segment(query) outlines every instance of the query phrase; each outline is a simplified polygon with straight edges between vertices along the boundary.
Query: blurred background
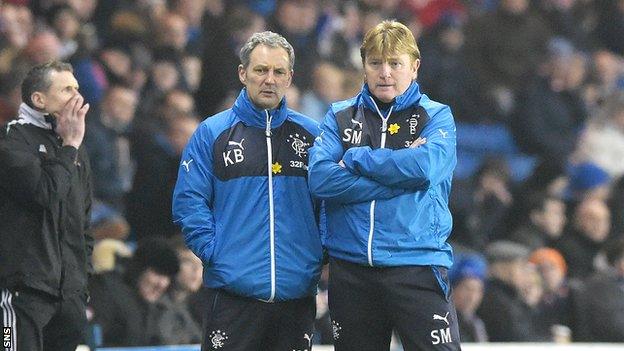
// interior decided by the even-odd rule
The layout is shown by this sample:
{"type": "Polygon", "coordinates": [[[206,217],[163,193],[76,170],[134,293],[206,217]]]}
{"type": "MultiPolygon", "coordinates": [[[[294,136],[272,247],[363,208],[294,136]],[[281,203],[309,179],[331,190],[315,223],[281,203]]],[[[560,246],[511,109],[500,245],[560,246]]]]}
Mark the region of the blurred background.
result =
{"type": "MultiPolygon", "coordinates": [[[[85,141],[93,169],[96,201],[92,230],[97,242],[93,260],[98,273],[91,279],[90,346],[190,344],[200,341],[201,311],[207,307],[201,293],[201,262],[184,247],[179,230],[171,222],[171,196],[183,147],[201,120],[230,107],[242,86],[236,72],[240,47],[252,33],[270,29],[285,36],[296,50],[294,83],[286,95],[289,106],[321,122],[330,103],[356,95],[363,84],[359,48],[364,32],[384,19],[397,19],[413,29],[423,56],[417,82],[430,98],[450,105],[457,123],[458,160],[451,200],[454,222],[452,237],[457,261],[450,273],[463,341],[524,342],[624,342],[624,60],[624,0],[228,0],[4,0],[0,2],[0,125],[16,117],[22,77],[32,65],[55,59],[71,62],[85,100],[91,104],[85,141]]],[[[326,303],[326,274],[319,287],[316,344],[331,344],[333,338],[326,303]]]]}

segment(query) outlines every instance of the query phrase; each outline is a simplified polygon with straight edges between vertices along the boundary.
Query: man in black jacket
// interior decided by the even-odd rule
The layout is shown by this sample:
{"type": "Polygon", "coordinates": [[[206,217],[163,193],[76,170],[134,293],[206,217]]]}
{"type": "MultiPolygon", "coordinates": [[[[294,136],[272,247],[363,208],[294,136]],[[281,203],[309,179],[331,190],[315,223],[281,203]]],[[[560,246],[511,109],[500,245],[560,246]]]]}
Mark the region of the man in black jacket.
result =
{"type": "Polygon", "coordinates": [[[70,64],[51,62],[30,69],[22,84],[22,99],[18,119],[7,124],[0,132],[0,283],[3,330],[3,346],[5,350],[74,350],[83,337],[86,322],[85,311],[87,276],[90,265],[92,238],[86,233],[91,207],[91,187],[89,163],[86,153],[81,146],[85,129],[85,116],[89,108],[78,91],[78,86],[70,64]]]}

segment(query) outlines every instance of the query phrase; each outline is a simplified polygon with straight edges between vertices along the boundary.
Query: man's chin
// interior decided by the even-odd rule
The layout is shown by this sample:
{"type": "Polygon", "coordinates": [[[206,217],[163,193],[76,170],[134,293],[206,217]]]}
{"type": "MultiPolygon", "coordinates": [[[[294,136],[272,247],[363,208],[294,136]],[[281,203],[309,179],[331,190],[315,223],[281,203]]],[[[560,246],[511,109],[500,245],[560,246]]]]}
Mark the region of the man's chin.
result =
{"type": "Polygon", "coordinates": [[[385,103],[389,103],[393,101],[393,100],[396,96],[392,94],[387,94],[383,93],[385,94],[375,94],[376,98],[385,103]]]}
{"type": "Polygon", "coordinates": [[[276,108],[279,104],[279,101],[276,102],[274,99],[259,99],[258,101],[254,101],[254,103],[258,108],[263,109],[268,109],[268,110],[276,108]]]}

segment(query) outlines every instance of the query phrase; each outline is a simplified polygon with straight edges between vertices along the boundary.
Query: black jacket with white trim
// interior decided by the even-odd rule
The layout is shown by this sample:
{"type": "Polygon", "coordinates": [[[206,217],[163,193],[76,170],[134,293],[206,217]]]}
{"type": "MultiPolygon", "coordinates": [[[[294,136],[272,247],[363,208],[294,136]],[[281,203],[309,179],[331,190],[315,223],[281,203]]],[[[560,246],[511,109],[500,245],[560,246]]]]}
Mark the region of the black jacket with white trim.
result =
{"type": "Polygon", "coordinates": [[[62,146],[62,141],[45,120],[45,116],[22,103],[19,119],[11,122],[0,133],[0,288],[29,288],[44,292],[56,297],[67,297],[77,294],[85,294],[93,242],[87,231],[91,207],[91,181],[89,161],[83,147],[78,150],[70,146],[62,146]]]}

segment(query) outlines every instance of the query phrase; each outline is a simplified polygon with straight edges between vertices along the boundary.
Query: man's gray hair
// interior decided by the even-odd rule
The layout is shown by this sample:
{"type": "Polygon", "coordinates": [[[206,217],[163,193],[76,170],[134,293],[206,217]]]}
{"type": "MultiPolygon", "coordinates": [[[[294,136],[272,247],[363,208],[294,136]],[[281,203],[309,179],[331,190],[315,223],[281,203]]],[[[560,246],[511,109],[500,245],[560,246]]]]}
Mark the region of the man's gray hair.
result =
{"type": "Polygon", "coordinates": [[[240,51],[239,54],[240,61],[244,68],[247,68],[250,62],[250,56],[253,49],[259,45],[264,45],[273,48],[283,48],[288,53],[290,66],[290,70],[293,70],[295,58],[294,50],[290,43],[282,36],[276,33],[269,31],[265,31],[263,32],[254,33],[243,46],[240,51]]]}
{"type": "Polygon", "coordinates": [[[47,92],[52,84],[50,73],[53,71],[60,72],[67,71],[73,73],[73,68],[71,64],[58,61],[52,61],[32,67],[23,80],[21,85],[22,101],[32,108],[35,108],[31,99],[31,95],[35,92],[47,92]]]}

